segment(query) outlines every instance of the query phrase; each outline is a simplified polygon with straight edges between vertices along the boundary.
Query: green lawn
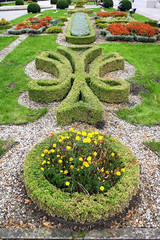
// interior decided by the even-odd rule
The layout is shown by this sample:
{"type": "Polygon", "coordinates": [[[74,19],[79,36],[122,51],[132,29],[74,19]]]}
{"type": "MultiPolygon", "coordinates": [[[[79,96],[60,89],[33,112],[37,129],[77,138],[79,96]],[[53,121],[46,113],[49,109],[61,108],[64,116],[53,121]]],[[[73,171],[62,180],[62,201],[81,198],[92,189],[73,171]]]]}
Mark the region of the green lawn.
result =
{"type": "Polygon", "coordinates": [[[149,142],[144,142],[145,145],[150,147],[152,150],[156,152],[160,155],[160,142],[151,141],[149,142]]]}
{"type": "Polygon", "coordinates": [[[1,37],[0,35],[0,50],[1,50],[7,46],[18,38],[18,36],[1,37]]]}
{"type": "Polygon", "coordinates": [[[14,143],[12,140],[7,140],[5,141],[0,139],[0,156],[1,158],[2,154],[6,152],[14,143]]]}
{"type": "Polygon", "coordinates": [[[159,65],[160,59],[160,46],[153,44],[138,44],[116,43],[108,43],[106,44],[100,44],[104,52],[118,52],[122,56],[129,62],[135,66],[137,70],[135,76],[129,81],[134,81],[140,85],[144,85],[144,86],[153,93],[146,93],[141,94],[143,98],[142,104],[133,108],[128,108],[118,111],[117,114],[123,119],[127,121],[135,124],[150,125],[155,124],[160,122],[160,84],[155,80],[160,79],[160,69],[159,65]]]}
{"type": "Polygon", "coordinates": [[[24,66],[31,61],[40,53],[46,50],[51,50],[55,51],[58,45],[55,42],[58,35],[45,35],[41,36],[29,37],[25,40],[12,51],[3,61],[0,65],[0,80],[1,84],[0,93],[0,124],[19,124],[24,123],[35,120],[46,113],[48,109],[44,108],[39,110],[33,110],[25,107],[18,104],[17,99],[20,93],[27,90],[26,84],[31,80],[24,72],[24,66]],[[18,85],[13,88],[9,88],[10,83],[15,83],[18,85]]]}

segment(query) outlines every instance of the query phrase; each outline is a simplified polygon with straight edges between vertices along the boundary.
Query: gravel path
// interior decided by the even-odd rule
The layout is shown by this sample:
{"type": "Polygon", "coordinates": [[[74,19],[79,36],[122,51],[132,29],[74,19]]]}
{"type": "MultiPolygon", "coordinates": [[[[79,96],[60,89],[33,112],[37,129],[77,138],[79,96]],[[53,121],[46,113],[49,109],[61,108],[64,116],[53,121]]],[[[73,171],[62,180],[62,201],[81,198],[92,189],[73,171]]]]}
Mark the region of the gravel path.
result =
{"type": "MultiPolygon", "coordinates": [[[[11,138],[17,143],[14,147],[4,154],[0,160],[0,183],[1,188],[0,195],[0,226],[13,227],[43,227],[46,221],[50,223],[52,228],[61,226],[55,220],[37,208],[27,196],[24,185],[23,172],[23,164],[26,156],[35,144],[42,141],[50,131],[59,132],[63,129],[68,130],[71,126],[76,128],[78,127],[82,129],[92,129],[91,125],[79,123],[68,125],[64,127],[59,127],[56,122],[56,108],[60,103],[56,102],[51,104],[40,104],[29,100],[27,92],[21,94],[18,100],[20,104],[33,108],[39,108],[45,106],[49,106],[49,112],[44,116],[32,123],[21,125],[0,125],[0,139],[5,140],[11,138]]],[[[154,228],[158,228],[160,224],[160,214],[159,178],[160,180],[158,167],[160,166],[159,157],[143,145],[142,141],[149,141],[155,139],[156,141],[160,141],[160,126],[143,126],[130,124],[120,119],[115,115],[115,111],[120,108],[131,107],[141,103],[141,97],[132,95],[127,103],[117,104],[108,104],[104,103],[105,107],[104,120],[105,118],[105,127],[102,131],[113,136],[129,147],[135,155],[140,164],[141,172],[140,176],[141,180],[140,188],[139,201],[127,214],[121,223],[114,221],[111,223],[111,227],[130,227],[134,228],[139,227],[154,228]]],[[[34,65],[34,61],[33,61],[27,65],[25,71],[32,79],[54,77],[47,75],[42,71],[36,70],[34,65]]],[[[130,68],[130,70],[117,71],[108,75],[113,77],[120,76],[122,78],[130,78],[130,73],[134,74],[134,66],[125,64],[126,68],[130,68]]],[[[63,39],[60,43],[61,36],[60,34],[58,38],[59,43],[63,44],[63,39]]],[[[22,37],[26,37],[24,34],[22,37]]]]}

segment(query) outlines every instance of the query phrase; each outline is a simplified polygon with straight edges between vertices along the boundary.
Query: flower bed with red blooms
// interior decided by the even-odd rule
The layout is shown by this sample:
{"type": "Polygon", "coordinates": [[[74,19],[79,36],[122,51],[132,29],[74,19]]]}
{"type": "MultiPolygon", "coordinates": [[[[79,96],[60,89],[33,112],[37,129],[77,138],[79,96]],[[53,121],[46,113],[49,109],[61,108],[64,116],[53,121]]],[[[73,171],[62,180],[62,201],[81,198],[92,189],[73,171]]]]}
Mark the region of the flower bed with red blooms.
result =
{"type": "Polygon", "coordinates": [[[49,25],[49,23],[47,22],[42,22],[40,23],[34,24],[30,27],[33,29],[39,29],[43,27],[44,25],[45,27],[49,25]]]}
{"type": "Polygon", "coordinates": [[[16,26],[16,30],[18,30],[25,29],[30,27],[29,23],[20,23],[16,26]]]}
{"type": "Polygon", "coordinates": [[[127,17],[127,14],[123,12],[115,11],[114,11],[110,13],[106,12],[98,12],[97,15],[99,17],[127,17]]]}
{"type": "Polygon", "coordinates": [[[47,16],[45,17],[40,19],[36,17],[31,17],[27,19],[27,21],[36,22],[48,22],[52,20],[53,20],[53,18],[49,16],[47,16]]]}
{"type": "Polygon", "coordinates": [[[153,27],[148,24],[146,24],[139,22],[135,22],[127,24],[123,23],[114,23],[109,25],[106,29],[108,31],[113,35],[126,35],[124,36],[130,35],[137,34],[135,35],[141,36],[152,37],[159,34],[159,29],[157,27],[153,27]]]}

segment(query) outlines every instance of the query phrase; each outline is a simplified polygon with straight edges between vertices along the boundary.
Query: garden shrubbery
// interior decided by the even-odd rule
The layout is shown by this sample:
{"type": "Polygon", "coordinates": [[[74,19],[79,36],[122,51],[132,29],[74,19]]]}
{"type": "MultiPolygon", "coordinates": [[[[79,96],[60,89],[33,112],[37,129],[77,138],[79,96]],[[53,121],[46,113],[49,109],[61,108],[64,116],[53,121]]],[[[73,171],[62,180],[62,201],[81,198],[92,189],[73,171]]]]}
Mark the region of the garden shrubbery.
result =
{"type": "Polygon", "coordinates": [[[27,12],[30,13],[30,12],[33,13],[37,13],[41,11],[40,6],[36,3],[32,3],[30,4],[29,4],[27,8],[27,12]]]}
{"type": "Polygon", "coordinates": [[[113,12],[108,13],[110,12],[98,12],[97,15],[99,17],[104,17],[102,18],[111,17],[127,17],[127,14],[122,12],[117,11],[113,11],[113,12]]]}
{"type": "Polygon", "coordinates": [[[118,6],[118,9],[121,11],[126,11],[131,9],[132,8],[132,4],[130,0],[121,0],[118,6]]]}
{"type": "Polygon", "coordinates": [[[24,5],[24,1],[22,0],[16,0],[15,3],[15,5],[24,5]]]}
{"type": "Polygon", "coordinates": [[[51,0],[50,3],[52,4],[56,4],[58,0],[51,0]]]}
{"type": "Polygon", "coordinates": [[[59,26],[51,26],[53,27],[49,27],[46,31],[46,33],[62,33],[63,32],[61,27],[59,26]]]}
{"type": "Polygon", "coordinates": [[[56,6],[58,9],[63,9],[68,8],[69,4],[67,0],[58,0],[56,6]]]}
{"type": "Polygon", "coordinates": [[[103,0],[103,7],[108,8],[112,8],[113,6],[113,0],[103,0]]]}

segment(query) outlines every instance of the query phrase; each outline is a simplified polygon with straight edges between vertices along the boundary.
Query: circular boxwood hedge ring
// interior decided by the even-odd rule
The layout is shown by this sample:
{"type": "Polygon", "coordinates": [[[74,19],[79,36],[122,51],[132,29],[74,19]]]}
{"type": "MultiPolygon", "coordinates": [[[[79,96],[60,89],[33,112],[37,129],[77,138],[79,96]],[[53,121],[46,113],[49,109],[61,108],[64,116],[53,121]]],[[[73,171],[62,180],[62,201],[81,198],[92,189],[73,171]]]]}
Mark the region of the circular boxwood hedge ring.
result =
{"type": "MultiPolygon", "coordinates": [[[[120,213],[128,206],[133,196],[137,195],[138,187],[140,182],[139,177],[139,166],[135,157],[129,149],[118,141],[112,143],[112,149],[120,154],[123,162],[125,166],[125,173],[117,183],[107,192],[103,194],[94,194],[90,196],[80,193],[74,192],[71,198],[70,193],[64,192],[59,189],[51,184],[45,177],[43,173],[40,168],[40,161],[41,163],[40,155],[47,143],[48,139],[46,139],[35,146],[30,152],[26,158],[24,165],[24,177],[26,189],[29,196],[39,207],[41,209],[47,212],[50,216],[61,218],[83,224],[88,222],[91,223],[101,220],[106,220],[109,218],[111,218],[120,213]]],[[[59,134],[55,134],[54,138],[56,138],[59,134]]],[[[59,133],[62,135],[66,133],[67,132],[59,133]]]]}

